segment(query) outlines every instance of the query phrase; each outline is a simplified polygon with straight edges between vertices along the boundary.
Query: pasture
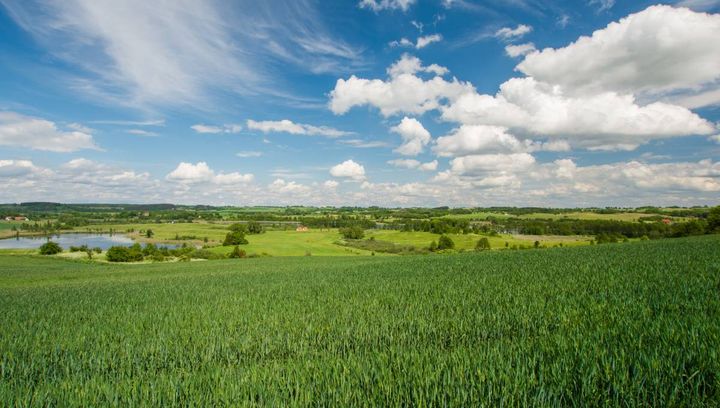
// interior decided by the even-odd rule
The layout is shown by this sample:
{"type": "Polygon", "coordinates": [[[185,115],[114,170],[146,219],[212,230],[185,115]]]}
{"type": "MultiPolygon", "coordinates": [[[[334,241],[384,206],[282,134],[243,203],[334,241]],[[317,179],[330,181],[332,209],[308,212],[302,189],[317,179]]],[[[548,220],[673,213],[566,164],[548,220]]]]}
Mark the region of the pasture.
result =
{"type": "Polygon", "coordinates": [[[720,397],[720,236],[711,236],[528,251],[495,251],[444,256],[364,257],[296,257],[134,265],[108,265],[34,256],[0,255],[0,399],[7,406],[201,405],[285,405],[542,406],[718,406],[720,397]]]}
{"type": "MultiPolygon", "coordinates": [[[[269,230],[262,234],[246,235],[250,244],[241,246],[248,253],[273,256],[302,256],[307,254],[325,256],[371,255],[371,251],[341,245],[341,237],[337,229],[311,229],[305,232],[295,232],[294,227],[286,230],[269,230]]],[[[228,232],[229,223],[193,222],[195,223],[129,224],[103,225],[75,228],[76,233],[98,230],[107,231],[111,230],[121,233],[132,230],[128,235],[139,242],[168,243],[178,244],[185,242],[189,244],[214,246],[211,251],[225,254],[230,252],[233,248],[219,246],[228,232]],[[141,232],[151,228],[155,235],[149,240],[141,232]],[[176,237],[191,237],[184,240],[176,240],[176,237]]],[[[577,236],[530,236],[503,234],[492,236],[477,234],[447,234],[455,242],[457,250],[473,250],[479,238],[486,237],[490,240],[493,249],[503,249],[507,241],[509,247],[518,246],[533,247],[535,240],[545,246],[555,246],[560,244],[564,246],[587,245],[593,237],[577,236]]],[[[437,241],[440,235],[427,232],[412,232],[392,230],[366,230],[366,238],[375,237],[375,239],[394,243],[400,245],[410,245],[420,248],[427,248],[432,241],[437,241]]]]}

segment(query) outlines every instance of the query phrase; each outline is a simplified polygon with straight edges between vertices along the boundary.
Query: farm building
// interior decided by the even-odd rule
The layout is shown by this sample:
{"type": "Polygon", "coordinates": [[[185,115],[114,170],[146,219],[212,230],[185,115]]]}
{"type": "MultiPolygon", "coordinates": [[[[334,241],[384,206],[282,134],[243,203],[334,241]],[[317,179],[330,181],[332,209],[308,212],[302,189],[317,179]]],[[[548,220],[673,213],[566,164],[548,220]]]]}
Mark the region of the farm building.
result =
{"type": "Polygon", "coordinates": [[[5,217],[5,221],[28,221],[30,220],[26,217],[22,216],[17,216],[13,217],[11,216],[7,216],[9,217],[5,217]]]}

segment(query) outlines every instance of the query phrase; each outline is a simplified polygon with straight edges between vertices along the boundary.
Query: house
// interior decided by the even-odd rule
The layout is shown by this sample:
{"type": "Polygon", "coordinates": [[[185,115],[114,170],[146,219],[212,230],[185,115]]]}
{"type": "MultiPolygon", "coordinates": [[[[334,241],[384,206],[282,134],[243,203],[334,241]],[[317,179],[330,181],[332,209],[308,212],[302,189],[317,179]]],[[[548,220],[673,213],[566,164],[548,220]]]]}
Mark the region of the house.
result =
{"type": "Polygon", "coordinates": [[[28,221],[30,220],[26,217],[22,216],[17,216],[13,217],[9,216],[7,217],[5,217],[5,221],[28,221]]]}
{"type": "Polygon", "coordinates": [[[667,218],[663,218],[665,219],[662,219],[662,223],[666,224],[667,225],[671,224],[671,220],[667,218]]]}
{"type": "Polygon", "coordinates": [[[306,232],[308,231],[308,227],[302,225],[298,225],[296,229],[296,232],[306,232]]]}

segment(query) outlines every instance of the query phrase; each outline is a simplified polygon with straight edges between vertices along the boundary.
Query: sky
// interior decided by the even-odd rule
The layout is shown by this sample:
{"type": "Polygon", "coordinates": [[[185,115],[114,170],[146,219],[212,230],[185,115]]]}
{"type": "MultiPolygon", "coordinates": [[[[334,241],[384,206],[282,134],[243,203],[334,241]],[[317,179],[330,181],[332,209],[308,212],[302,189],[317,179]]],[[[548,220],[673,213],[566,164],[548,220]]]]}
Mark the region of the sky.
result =
{"type": "Polygon", "coordinates": [[[672,205],[717,205],[720,201],[720,0],[633,1],[615,0],[271,0],[265,1],[137,0],[0,0],[0,202],[49,201],[75,203],[161,203],[222,205],[415,206],[529,206],[562,207],[672,205]]]}

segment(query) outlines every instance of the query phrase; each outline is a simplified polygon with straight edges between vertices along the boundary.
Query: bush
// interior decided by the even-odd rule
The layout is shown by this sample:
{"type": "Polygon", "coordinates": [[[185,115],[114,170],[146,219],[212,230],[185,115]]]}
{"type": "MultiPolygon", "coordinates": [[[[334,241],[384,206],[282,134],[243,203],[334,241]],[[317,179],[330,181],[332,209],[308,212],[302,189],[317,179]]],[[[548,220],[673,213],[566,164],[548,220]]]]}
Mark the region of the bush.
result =
{"type": "Polygon", "coordinates": [[[244,224],[237,223],[229,226],[228,229],[233,232],[239,232],[243,233],[243,235],[248,232],[247,226],[244,224]]]}
{"type": "Polygon", "coordinates": [[[208,260],[215,259],[221,259],[226,258],[221,254],[210,251],[206,249],[196,249],[196,250],[189,254],[191,258],[196,259],[204,259],[208,260]]]}
{"type": "Polygon", "coordinates": [[[488,238],[484,237],[477,242],[475,249],[480,251],[483,250],[490,250],[491,248],[490,242],[489,242],[488,238]]]}
{"type": "Polygon", "coordinates": [[[62,252],[62,248],[56,243],[51,241],[48,241],[48,242],[42,245],[39,249],[40,254],[43,255],[52,255],[57,254],[62,252]]]}
{"type": "Polygon", "coordinates": [[[244,245],[249,244],[245,237],[244,233],[240,231],[232,231],[227,234],[223,243],[223,246],[244,245]]]}
{"type": "Polygon", "coordinates": [[[88,245],[83,245],[79,246],[70,246],[69,249],[70,252],[86,252],[89,250],[87,246],[88,245]]]}
{"type": "Polygon", "coordinates": [[[362,239],[365,232],[363,228],[359,226],[350,226],[352,227],[342,228],[339,230],[344,239],[362,239]]]}
{"type": "Polygon", "coordinates": [[[438,249],[438,245],[437,245],[436,241],[432,241],[429,246],[429,251],[433,252],[437,250],[438,249]]]}
{"type": "Polygon", "coordinates": [[[98,247],[96,247],[92,249],[92,251],[98,254],[102,253],[102,248],[98,247]]]}
{"type": "Polygon", "coordinates": [[[247,226],[247,230],[249,234],[259,234],[264,233],[264,229],[262,225],[259,222],[255,221],[250,221],[247,226]]]}
{"type": "Polygon", "coordinates": [[[239,248],[239,246],[235,246],[233,250],[229,255],[228,257],[232,259],[244,258],[248,257],[245,251],[239,248]]]}
{"type": "Polygon", "coordinates": [[[445,235],[441,235],[438,241],[437,249],[439,250],[452,249],[456,246],[455,245],[451,238],[445,235]]]}
{"type": "Polygon", "coordinates": [[[143,260],[143,256],[142,251],[138,243],[131,247],[117,246],[110,247],[107,251],[106,255],[106,259],[110,262],[135,262],[143,260]]]}

